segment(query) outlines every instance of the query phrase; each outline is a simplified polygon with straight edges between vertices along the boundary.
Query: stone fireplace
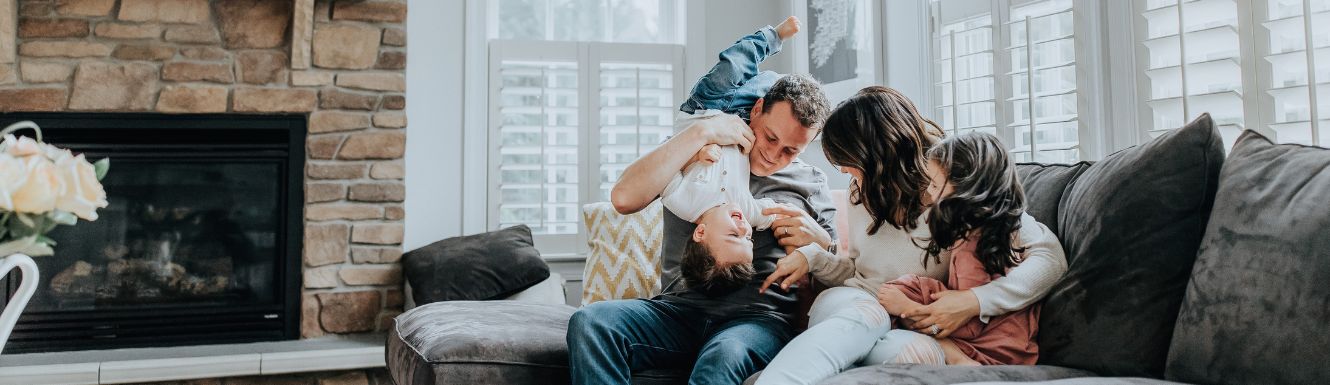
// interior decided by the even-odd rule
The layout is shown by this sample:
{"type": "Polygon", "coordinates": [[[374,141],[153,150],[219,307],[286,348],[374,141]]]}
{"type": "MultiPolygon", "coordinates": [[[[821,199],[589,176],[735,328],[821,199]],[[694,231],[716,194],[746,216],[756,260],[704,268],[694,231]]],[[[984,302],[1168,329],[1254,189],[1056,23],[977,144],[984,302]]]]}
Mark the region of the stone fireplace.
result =
{"type": "MultiPolygon", "coordinates": [[[[179,114],[303,115],[308,121],[303,176],[303,247],[300,254],[299,335],[303,338],[382,331],[403,306],[399,261],[403,234],[405,120],[405,0],[0,0],[0,112],[179,114]]],[[[112,173],[134,173],[134,168],[113,166],[112,173]]]]}

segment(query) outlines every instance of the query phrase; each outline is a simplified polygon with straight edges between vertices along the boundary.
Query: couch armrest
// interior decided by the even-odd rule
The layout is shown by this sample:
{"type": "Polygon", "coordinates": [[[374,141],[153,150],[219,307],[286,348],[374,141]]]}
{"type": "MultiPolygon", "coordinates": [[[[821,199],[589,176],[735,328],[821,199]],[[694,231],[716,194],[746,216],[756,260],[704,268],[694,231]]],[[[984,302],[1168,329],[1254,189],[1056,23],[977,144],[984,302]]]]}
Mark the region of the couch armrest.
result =
{"type": "Polygon", "coordinates": [[[565,280],[559,273],[551,272],[549,278],[541,282],[518,293],[503,299],[508,300],[524,302],[550,304],[567,304],[565,284],[565,280]]]}

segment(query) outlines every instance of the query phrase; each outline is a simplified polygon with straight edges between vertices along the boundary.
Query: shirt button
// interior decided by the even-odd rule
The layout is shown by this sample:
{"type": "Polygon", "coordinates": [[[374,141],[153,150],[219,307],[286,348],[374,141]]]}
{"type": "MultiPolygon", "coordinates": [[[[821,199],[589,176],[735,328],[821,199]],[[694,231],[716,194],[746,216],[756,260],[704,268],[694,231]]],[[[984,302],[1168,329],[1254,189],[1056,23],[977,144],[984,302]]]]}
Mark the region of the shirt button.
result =
{"type": "Polygon", "coordinates": [[[723,187],[719,190],[722,192],[725,192],[726,190],[727,189],[723,187]]]}
{"type": "Polygon", "coordinates": [[[722,173],[722,175],[727,175],[727,170],[723,170],[722,173]]]}

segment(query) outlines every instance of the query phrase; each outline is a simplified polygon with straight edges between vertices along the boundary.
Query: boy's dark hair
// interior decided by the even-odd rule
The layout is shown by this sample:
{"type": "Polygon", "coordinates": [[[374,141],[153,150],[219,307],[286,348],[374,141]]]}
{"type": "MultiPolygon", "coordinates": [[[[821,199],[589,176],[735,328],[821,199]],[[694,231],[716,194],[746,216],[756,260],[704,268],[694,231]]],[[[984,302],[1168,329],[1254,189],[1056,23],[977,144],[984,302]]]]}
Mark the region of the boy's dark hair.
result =
{"type": "Polygon", "coordinates": [[[973,235],[976,239],[975,253],[988,274],[1005,274],[1006,270],[1021,262],[1019,256],[1025,249],[1013,245],[1013,233],[1021,229],[1021,217],[1025,210],[1025,196],[1014,165],[1007,152],[1006,148],[996,136],[981,132],[971,132],[943,139],[927,152],[927,158],[938,162],[947,175],[946,181],[954,187],[954,192],[933,205],[929,217],[930,240],[926,248],[935,263],[942,251],[973,235]]]}
{"type": "Polygon", "coordinates": [[[778,102],[789,102],[792,112],[802,125],[819,131],[830,112],[831,106],[819,82],[807,75],[801,74],[788,74],[777,80],[763,98],[763,104],[762,112],[767,113],[778,102]]]}
{"type": "Polygon", "coordinates": [[[708,296],[715,296],[729,293],[742,288],[750,282],[755,274],[754,268],[749,263],[739,263],[726,267],[719,267],[709,249],[701,243],[689,238],[684,248],[681,263],[681,275],[687,288],[701,293],[708,296]]]}

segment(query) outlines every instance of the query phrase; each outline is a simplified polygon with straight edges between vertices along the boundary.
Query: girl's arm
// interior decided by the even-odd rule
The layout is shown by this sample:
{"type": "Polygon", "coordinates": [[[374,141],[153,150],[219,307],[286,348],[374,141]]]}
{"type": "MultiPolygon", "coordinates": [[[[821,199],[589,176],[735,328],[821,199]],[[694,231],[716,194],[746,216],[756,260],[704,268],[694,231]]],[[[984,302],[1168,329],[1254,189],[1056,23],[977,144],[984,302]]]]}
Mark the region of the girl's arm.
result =
{"type": "Polygon", "coordinates": [[[1045,226],[1026,213],[1022,218],[1022,226],[1019,232],[1019,244],[1028,249],[1024,254],[1024,261],[1008,271],[1006,275],[986,284],[970,289],[978,300],[980,319],[985,322],[992,317],[1023,309],[1043,298],[1062,277],[1067,270],[1065,252],[1056,236],[1045,226]]]}

